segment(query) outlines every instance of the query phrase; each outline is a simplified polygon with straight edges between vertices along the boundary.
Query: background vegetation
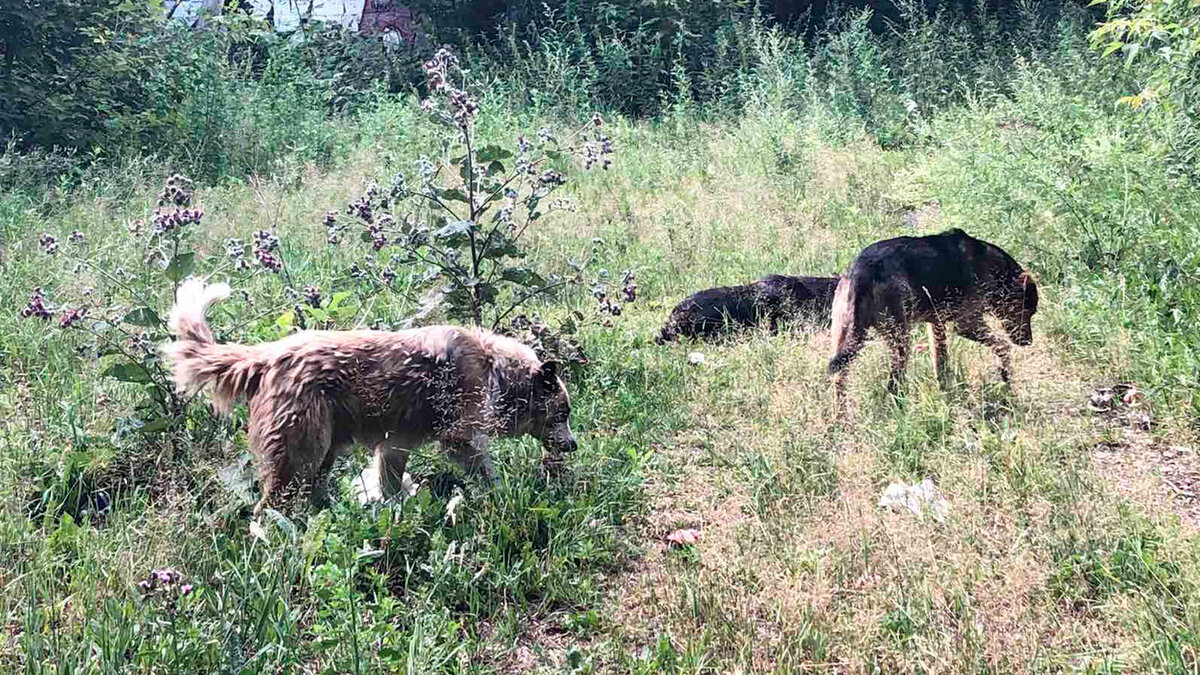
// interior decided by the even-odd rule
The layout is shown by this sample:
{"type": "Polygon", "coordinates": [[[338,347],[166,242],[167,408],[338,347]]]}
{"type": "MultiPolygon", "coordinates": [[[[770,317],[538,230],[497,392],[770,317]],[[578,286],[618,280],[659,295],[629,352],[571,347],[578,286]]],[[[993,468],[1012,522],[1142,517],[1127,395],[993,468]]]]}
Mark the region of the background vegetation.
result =
{"type": "Polygon", "coordinates": [[[201,401],[164,400],[160,381],[112,367],[130,354],[154,374],[153,341],[166,339],[145,309],[165,308],[181,272],[236,278],[242,292],[211,316],[221,338],[267,341],[314,322],[336,328],[445,320],[422,306],[420,266],[389,267],[391,249],[374,250],[353,203],[431,158],[453,165],[443,128],[420,109],[428,51],[311,25],[302,37],[276,35],[238,11],[198,32],[163,23],[141,3],[20,1],[0,7],[0,129],[9,141],[0,161],[0,472],[0,665],[18,672],[705,672],[822,670],[840,672],[1193,672],[1200,640],[1193,445],[1200,422],[1200,200],[1197,196],[1196,9],[1187,1],[1087,7],[1065,2],[896,3],[881,14],[851,6],[787,18],[760,4],[699,2],[509,3],[503,23],[487,3],[429,3],[431,44],[452,43],[480,106],[473,125],[480,145],[509,148],[542,130],[565,139],[599,111],[614,147],[612,168],[585,172],[577,161],[557,160],[573,202],[537,220],[520,252],[531,269],[587,268],[599,278],[532,301],[523,311],[571,334],[587,357],[570,379],[581,448],[566,479],[544,479],[535,442],[503,442],[496,452],[505,487],[485,496],[428,448],[411,463],[422,490],[405,503],[359,507],[351,481],[367,458],[357,450],[338,469],[333,507],[280,513],[254,535],[245,518],[245,417],[216,420],[201,401]],[[954,226],[999,243],[1036,273],[1045,291],[1035,347],[1018,351],[1013,392],[993,383],[984,351],[956,340],[951,387],[939,391],[924,361],[899,402],[883,394],[881,349],[867,350],[854,380],[855,428],[828,419],[823,334],[752,335],[709,347],[702,367],[688,366],[688,346],[655,347],[651,339],[670,306],[692,291],[773,273],[836,274],[871,240],[954,226]],[[952,506],[946,523],[878,510],[874,502],[890,480],[935,479],[952,506]],[[622,269],[636,273],[638,298],[619,317],[597,310],[596,287],[615,296],[622,269]],[[1088,396],[1115,383],[1133,383],[1142,397],[1093,411],[1088,396]],[[177,171],[193,179],[188,203],[159,202],[164,182],[177,171]],[[155,214],[202,208],[182,230],[153,234],[155,214]],[[669,529],[699,528],[700,544],[677,550],[660,543],[669,529]],[[350,228],[335,247],[326,213],[350,228]],[[39,287],[46,318],[28,310],[39,287]],[[151,425],[155,405],[172,423],[151,425]]]}

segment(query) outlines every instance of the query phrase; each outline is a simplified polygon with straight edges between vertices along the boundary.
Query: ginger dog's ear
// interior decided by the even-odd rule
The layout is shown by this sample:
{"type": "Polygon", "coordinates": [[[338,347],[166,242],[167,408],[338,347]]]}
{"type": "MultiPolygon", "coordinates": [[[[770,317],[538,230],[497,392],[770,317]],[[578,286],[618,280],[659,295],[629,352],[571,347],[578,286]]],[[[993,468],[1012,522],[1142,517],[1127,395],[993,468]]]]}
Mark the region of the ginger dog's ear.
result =
{"type": "Polygon", "coordinates": [[[559,368],[559,364],[554,361],[548,361],[541,364],[535,375],[535,384],[542,387],[557,387],[557,383],[559,368]]]}

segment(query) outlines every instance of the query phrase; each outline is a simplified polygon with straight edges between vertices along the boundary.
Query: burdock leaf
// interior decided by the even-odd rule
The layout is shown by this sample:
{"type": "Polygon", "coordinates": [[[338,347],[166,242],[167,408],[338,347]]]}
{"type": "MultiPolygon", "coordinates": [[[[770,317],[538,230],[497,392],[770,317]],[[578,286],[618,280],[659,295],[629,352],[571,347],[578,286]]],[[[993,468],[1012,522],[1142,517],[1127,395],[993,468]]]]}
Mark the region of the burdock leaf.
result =
{"type": "Polygon", "coordinates": [[[506,268],[501,276],[503,280],[525,286],[545,286],[545,280],[537,273],[529,268],[519,267],[506,268]]]}
{"type": "Polygon", "coordinates": [[[195,252],[184,252],[176,255],[170,262],[164,272],[165,276],[173,282],[178,282],[190,274],[195,268],[195,252]]]}
{"type": "Polygon", "coordinates": [[[439,190],[439,196],[446,200],[463,202],[464,203],[469,203],[469,198],[467,194],[460,189],[456,188],[452,188],[448,189],[439,190]]]}
{"type": "Polygon", "coordinates": [[[152,381],[147,371],[143,368],[133,363],[120,362],[110,365],[102,374],[102,376],[111,377],[119,381],[134,383],[148,383],[152,381]]]}
{"type": "Polygon", "coordinates": [[[514,156],[512,152],[495,145],[488,145],[476,152],[476,160],[480,163],[486,163],[508,159],[514,156]]]}
{"type": "Polygon", "coordinates": [[[130,312],[123,318],[123,322],[142,327],[153,327],[160,324],[161,320],[157,314],[153,310],[148,307],[141,307],[135,309],[130,312]]]}
{"type": "Polygon", "coordinates": [[[450,223],[438,231],[433,233],[433,237],[440,239],[447,239],[460,237],[470,231],[470,228],[476,226],[474,222],[467,220],[457,220],[450,223]]]}

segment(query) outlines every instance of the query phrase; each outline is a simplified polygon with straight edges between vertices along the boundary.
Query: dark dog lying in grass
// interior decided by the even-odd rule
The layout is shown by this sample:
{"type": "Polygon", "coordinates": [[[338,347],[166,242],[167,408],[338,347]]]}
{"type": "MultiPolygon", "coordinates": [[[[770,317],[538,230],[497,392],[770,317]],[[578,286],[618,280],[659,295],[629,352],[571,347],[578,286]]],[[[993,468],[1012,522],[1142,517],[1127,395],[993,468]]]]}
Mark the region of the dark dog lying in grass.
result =
{"type": "Polygon", "coordinates": [[[736,329],[761,325],[765,322],[774,334],[780,321],[802,320],[821,325],[828,324],[833,294],[839,279],[831,277],[795,277],[780,275],[771,275],[746,285],[713,288],[691,295],[674,308],[656,340],[659,344],[673,340],[678,337],[713,338],[736,329]]]}
{"type": "Polygon", "coordinates": [[[832,310],[832,352],[828,371],[834,376],[835,406],[841,409],[848,366],[858,353],[870,328],[875,327],[891,349],[891,372],[887,388],[895,394],[901,382],[908,355],[910,324],[928,321],[932,356],[940,381],[946,365],[946,324],[953,321],[957,335],[990,346],[997,359],[1003,381],[1010,382],[1009,344],[1002,338],[992,333],[985,322],[985,313],[998,318],[1014,344],[1024,346],[1032,343],[1031,318],[1038,308],[1037,285],[1013,258],[997,246],[974,238],[958,228],[935,235],[920,237],[901,237],[877,242],[864,249],[838,283],[832,310]]]}

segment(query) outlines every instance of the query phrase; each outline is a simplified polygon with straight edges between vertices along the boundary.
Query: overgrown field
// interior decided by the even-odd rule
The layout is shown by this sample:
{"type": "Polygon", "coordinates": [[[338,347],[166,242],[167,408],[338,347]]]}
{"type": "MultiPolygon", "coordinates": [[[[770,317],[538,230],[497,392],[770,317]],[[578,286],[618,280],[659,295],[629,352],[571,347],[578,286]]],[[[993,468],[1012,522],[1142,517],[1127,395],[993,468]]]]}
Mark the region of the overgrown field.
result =
{"type": "MultiPolygon", "coordinates": [[[[0,668],[21,673],[498,672],[1196,672],[1200,642],[1198,383],[1200,376],[1200,206],[1175,118],[1113,105],[1129,76],[1094,53],[1074,23],[1045,28],[1059,43],[1000,64],[936,106],[867,76],[885,69],[863,24],[827,35],[816,61],[796,41],[756,25],[756,65],[741,85],[737,114],[718,114],[681,91],[653,119],[604,114],[615,163],[606,170],[562,163],[573,207],[553,210],[531,226],[527,266],[554,272],[578,261],[611,286],[631,269],[639,291],[618,316],[599,313],[587,283],[533,301],[521,310],[559,327],[570,318],[589,363],[571,368],[572,424],[580,444],[564,478],[543,475],[540,445],[527,438],[492,445],[504,485],[489,494],[427,446],[409,464],[420,489],[409,500],[360,506],[351,483],[369,459],[359,447],[335,467],[332,505],[319,511],[296,503],[252,526],[237,476],[247,448],[245,408],[218,420],[202,399],[172,405],[146,398],[154,383],[111,365],[167,336],[126,302],[93,297],[88,288],[150,288],[149,305],[167,307],[173,283],[145,259],[145,235],[163,182],[186,161],[144,156],[98,165],[78,184],[50,188],[12,181],[0,197],[0,609],[0,668]],[[949,382],[939,389],[927,355],[917,354],[900,398],[885,393],[886,351],[872,342],[851,377],[852,420],[831,417],[827,333],[800,326],[708,344],[654,344],[665,314],[688,293],[774,273],[836,275],[871,241],[955,227],[999,244],[1036,275],[1043,293],[1032,347],[1014,349],[1014,386],[1000,385],[985,347],[952,338],[949,382]],[[889,483],[930,478],[949,503],[944,521],[876,506],[889,483]],[[55,311],[93,302],[111,309],[78,318],[120,345],[110,351],[63,317],[21,316],[36,287],[55,311]],[[186,421],[165,433],[145,423],[156,404],[186,421]],[[663,538],[681,527],[700,531],[697,544],[673,548],[663,538]],[[1139,394],[1108,401],[1097,395],[1116,384],[1132,384],[1139,394]]],[[[418,293],[380,293],[346,205],[427,157],[451,159],[416,97],[378,94],[355,117],[325,122],[321,162],[301,147],[260,173],[198,183],[190,205],[205,211],[188,233],[187,272],[236,281],[240,292],[208,313],[218,337],[263,342],[298,329],[298,314],[332,327],[398,327],[420,311],[418,293]],[[228,240],[250,243],[259,229],[277,234],[283,272],[239,267],[228,240]],[[336,246],[327,242],[329,211],[350,226],[336,246]],[[296,309],[317,287],[319,315],[296,309]]],[[[563,138],[592,112],[520,101],[518,85],[495,85],[484,96],[475,127],[480,144],[509,146],[544,127],[563,138]]],[[[420,266],[397,266],[395,289],[417,288],[420,266]]]]}

